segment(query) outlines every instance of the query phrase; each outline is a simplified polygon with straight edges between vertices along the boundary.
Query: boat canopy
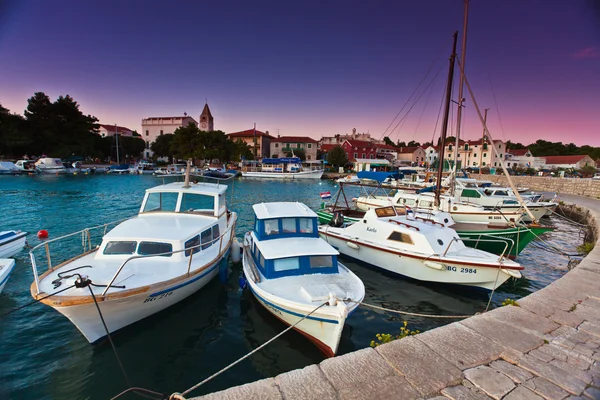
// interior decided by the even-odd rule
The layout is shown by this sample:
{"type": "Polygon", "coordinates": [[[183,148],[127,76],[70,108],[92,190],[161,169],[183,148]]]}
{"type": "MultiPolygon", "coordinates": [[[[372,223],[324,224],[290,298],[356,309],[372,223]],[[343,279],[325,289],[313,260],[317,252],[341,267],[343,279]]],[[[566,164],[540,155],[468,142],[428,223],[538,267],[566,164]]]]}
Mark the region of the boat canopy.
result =
{"type": "Polygon", "coordinates": [[[396,179],[400,179],[404,178],[404,174],[396,172],[387,172],[365,171],[361,171],[356,174],[359,179],[367,179],[376,181],[380,183],[384,181],[389,178],[396,179]]]}

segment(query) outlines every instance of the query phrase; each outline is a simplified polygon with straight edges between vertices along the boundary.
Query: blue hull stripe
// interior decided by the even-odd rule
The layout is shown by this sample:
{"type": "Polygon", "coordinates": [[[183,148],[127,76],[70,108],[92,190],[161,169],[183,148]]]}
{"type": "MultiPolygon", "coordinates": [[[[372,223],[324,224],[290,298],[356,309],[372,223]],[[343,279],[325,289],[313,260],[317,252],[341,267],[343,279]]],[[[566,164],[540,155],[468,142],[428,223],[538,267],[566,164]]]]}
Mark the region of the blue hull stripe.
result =
{"type": "MultiPolygon", "coordinates": [[[[299,317],[304,317],[305,315],[290,311],[274,304],[266,300],[259,295],[252,289],[251,285],[249,285],[250,288],[253,294],[261,301],[270,306],[288,314],[290,314],[299,317]]],[[[334,324],[338,324],[338,320],[331,320],[319,318],[317,317],[310,316],[305,319],[308,319],[323,322],[334,324]]]]}
{"type": "Polygon", "coordinates": [[[218,267],[220,262],[227,257],[228,253],[229,252],[226,252],[223,257],[223,258],[216,262],[215,265],[191,280],[185,282],[173,287],[157,292],[150,294],[149,297],[153,297],[166,293],[171,292],[180,288],[188,285],[195,282],[200,279],[209,274],[213,271],[218,267]]]}

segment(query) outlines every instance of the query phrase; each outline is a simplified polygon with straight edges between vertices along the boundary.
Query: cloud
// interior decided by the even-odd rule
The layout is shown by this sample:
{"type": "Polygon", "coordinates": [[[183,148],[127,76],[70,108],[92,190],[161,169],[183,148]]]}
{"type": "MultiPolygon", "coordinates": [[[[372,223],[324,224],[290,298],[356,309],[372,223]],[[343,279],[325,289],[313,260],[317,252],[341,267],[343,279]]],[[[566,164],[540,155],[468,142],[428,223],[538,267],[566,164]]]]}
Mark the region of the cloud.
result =
{"type": "Polygon", "coordinates": [[[600,50],[596,47],[586,47],[572,54],[571,57],[577,59],[582,59],[599,58],[600,56],[600,50]]]}

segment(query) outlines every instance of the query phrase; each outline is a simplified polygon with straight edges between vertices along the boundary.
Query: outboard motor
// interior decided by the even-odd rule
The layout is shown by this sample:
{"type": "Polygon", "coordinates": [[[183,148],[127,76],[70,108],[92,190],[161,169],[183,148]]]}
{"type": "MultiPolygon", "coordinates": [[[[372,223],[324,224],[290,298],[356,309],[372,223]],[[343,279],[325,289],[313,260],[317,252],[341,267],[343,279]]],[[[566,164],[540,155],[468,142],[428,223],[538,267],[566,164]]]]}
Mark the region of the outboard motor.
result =
{"type": "Polygon", "coordinates": [[[342,212],[340,211],[334,211],[332,218],[329,224],[330,226],[335,227],[342,227],[344,222],[344,217],[342,212]]]}

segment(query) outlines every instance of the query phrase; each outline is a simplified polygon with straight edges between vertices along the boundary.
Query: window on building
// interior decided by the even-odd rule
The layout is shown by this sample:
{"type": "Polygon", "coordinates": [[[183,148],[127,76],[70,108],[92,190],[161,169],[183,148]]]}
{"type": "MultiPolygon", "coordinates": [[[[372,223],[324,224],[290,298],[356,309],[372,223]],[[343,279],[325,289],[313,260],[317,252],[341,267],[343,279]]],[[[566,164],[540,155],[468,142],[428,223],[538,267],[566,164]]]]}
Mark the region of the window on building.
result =
{"type": "Polygon", "coordinates": [[[160,130],[160,135],[163,135],[163,130],[160,130]]]}
{"type": "Polygon", "coordinates": [[[483,153],[483,157],[486,158],[487,157],[487,153],[483,153]]]}
{"type": "Polygon", "coordinates": [[[452,151],[453,147],[452,145],[449,145],[448,149],[450,150],[448,151],[452,151]]]}
{"type": "Polygon", "coordinates": [[[353,156],[355,159],[358,158],[358,153],[354,153],[353,156]]]}
{"type": "Polygon", "coordinates": [[[473,162],[473,166],[476,166],[478,164],[475,162],[473,162]]]}
{"type": "Polygon", "coordinates": [[[149,136],[149,130],[146,130],[145,132],[146,136],[149,136]]]}
{"type": "Polygon", "coordinates": [[[362,158],[366,158],[366,154],[364,153],[362,153],[362,158]]]}
{"type": "Polygon", "coordinates": [[[311,149],[312,148],[312,144],[310,143],[308,143],[307,146],[308,149],[311,149]]]}
{"type": "Polygon", "coordinates": [[[274,147],[277,148],[279,147],[279,143],[275,143],[274,147]]]}
{"type": "Polygon", "coordinates": [[[302,148],[302,144],[301,143],[297,143],[296,147],[299,149],[302,148]]]}
{"type": "Polygon", "coordinates": [[[474,152],[473,157],[477,157],[477,154],[475,153],[474,152]]]}
{"type": "Polygon", "coordinates": [[[497,162],[494,162],[494,167],[498,166],[497,165],[497,162]]]}
{"type": "Polygon", "coordinates": [[[486,166],[486,162],[484,161],[482,164],[482,166],[486,166]]]}
{"type": "Polygon", "coordinates": [[[307,158],[307,160],[311,160],[312,159],[311,155],[308,155],[307,158]]]}
{"type": "Polygon", "coordinates": [[[374,155],[372,153],[370,156],[370,159],[374,159],[374,155]]]}

